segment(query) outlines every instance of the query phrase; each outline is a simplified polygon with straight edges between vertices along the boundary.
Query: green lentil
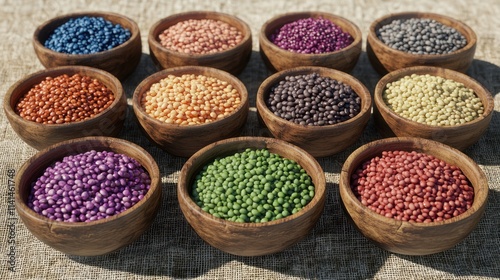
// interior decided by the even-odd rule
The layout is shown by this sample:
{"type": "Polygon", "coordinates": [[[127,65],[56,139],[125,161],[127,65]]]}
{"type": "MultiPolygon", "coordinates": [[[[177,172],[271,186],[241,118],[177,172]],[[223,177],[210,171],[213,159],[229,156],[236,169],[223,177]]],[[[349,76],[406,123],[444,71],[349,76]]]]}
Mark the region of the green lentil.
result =
{"type": "Polygon", "coordinates": [[[479,97],[475,94],[473,90],[468,88],[462,83],[453,80],[427,74],[423,75],[413,74],[404,77],[396,81],[387,84],[382,96],[384,101],[390,109],[402,117],[421,123],[436,126],[450,126],[462,124],[472,121],[482,115],[484,111],[484,107],[479,97]]]}
{"type": "Polygon", "coordinates": [[[238,222],[267,222],[286,217],[299,211],[313,199],[315,188],[309,175],[297,162],[282,157],[265,149],[247,149],[229,156],[216,158],[210,163],[204,166],[196,176],[192,188],[191,196],[195,202],[202,210],[222,219],[238,222]]]}

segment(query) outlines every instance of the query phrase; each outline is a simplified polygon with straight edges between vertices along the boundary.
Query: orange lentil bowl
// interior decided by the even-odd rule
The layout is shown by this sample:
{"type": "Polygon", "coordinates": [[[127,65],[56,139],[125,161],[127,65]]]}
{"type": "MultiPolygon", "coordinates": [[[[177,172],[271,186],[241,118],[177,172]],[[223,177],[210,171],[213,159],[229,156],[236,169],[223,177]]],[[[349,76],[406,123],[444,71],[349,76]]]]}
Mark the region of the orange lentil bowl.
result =
{"type": "Polygon", "coordinates": [[[224,71],[210,67],[194,66],[182,66],[163,70],[152,75],[143,80],[134,91],[132,103],[135,115],[143,131],[148,138],[170,154],[187,158],[203,147],[213,142],[227,138],[238,136],[246,123],[249,107],[248,94],[245,86],[239,79],[224,71]]]}

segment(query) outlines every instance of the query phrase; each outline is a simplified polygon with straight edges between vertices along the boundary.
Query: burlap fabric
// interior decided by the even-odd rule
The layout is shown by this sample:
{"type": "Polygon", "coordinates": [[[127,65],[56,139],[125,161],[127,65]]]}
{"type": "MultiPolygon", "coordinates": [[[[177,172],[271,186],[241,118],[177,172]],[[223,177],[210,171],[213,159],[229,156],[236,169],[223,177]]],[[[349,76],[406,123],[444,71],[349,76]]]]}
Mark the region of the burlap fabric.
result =
{"type": "MultiPolygon", "coordinates": [[[[0,115],[0,155],[1,159],[0,180],[0,279],[119,279],[173,279],[186,278],[209,279],[485,279],[500,278],[500,67],[500,0],[469,1],[465,0],[434,1],[430,0],[378,1],[374,0],[300,1],[272,0],[235,1],[225,0],[197,1],[192,0],[136,1],[129,0],[71,1],[1,0],[0,5],[0,92],[2,100],[7,88],[23,76],[43,69],[33,51],[31,39],[36,26],[52,17],[71,12],[94,10],[112,11],[126,15],[135,20],[141,29],[143,52],[141,63],[133,75],[123,83],[130,101],[133,91],[140,81],[157,70],[148,55],[147,35],[150,27],[159,19],[174,13],[191,10],[212,10],[225,12],[238,16],[250,25],[253,33],[253,52],[250,63],[239,77],[245,84],[251,97],[251,111],[243,135],[265,135],[265,131],[259,127],[255,113],[255,94],[261,82],[269,75],[258,53],[258,30],[266,20],[279,13],[290,11],[321,10],[344,16],[357,24],[362,29],[365,44],[368,27],[373,20],[391,12],[416,10],[441,13],[464,21],[476,31],[478,39],[475,61],[467,73],[488,88],[495,97],[495,112],[489,129],[479,142],[465,151],[484,169],[489,181],[490,192],[485,215],[471,235],[455,247],[445,252],[428,256],[407,256],[392,254],[375,246],[357,232],[344,216],[339,205],[338,180],[343,162],[352,151],[364,143],[380,138],[371,121],[360,139],[344,152],[319,160],[326,174],[328,190],[325,211],[314,230],[303,240],[284,252],[262,257],[238,257],[224,253],[206,244],[192,231],[179,210],[175,191],[178,173],[186,159],[171,156],[151,144],[138,128],[130,109],[126,125],[120,137],[139,144],[150,152],[160,166],[164,195],[162,207],[152,227],[136,242],[112,254],[98,257],[73,257],[56,251],[34,238],[8,205],[13,196],[9,191],[9,176],[16,172],[25,161],[36,153],[34,149],[23,143],[13,131],[2,111],[0,115]]],[[[364,52],[352,74],[363,82],[372,92],[380,76],[371,67],[364,52]]]]}

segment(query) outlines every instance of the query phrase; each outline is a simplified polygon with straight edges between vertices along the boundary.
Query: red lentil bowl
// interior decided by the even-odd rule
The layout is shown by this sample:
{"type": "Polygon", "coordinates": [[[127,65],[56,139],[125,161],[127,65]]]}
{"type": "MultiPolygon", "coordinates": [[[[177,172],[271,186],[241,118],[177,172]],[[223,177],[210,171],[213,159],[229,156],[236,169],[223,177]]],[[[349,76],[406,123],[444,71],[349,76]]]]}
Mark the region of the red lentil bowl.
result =
{"type": "MultiPolygon", "coordinates": [[[[340,175],[339,188],[343,209],[352,225],[369,240],[378,246],[390,252],[407,255],[425,255],[437,253],[450,249],[460,243],[475,229],[482,217],[485,209],[488,195],[488,181],[482,169],[469,157],[456,149],[436,141],[412,137],[394,137],[374,141],[366,144],[357,149],[346,159],[340,175]],[[460,170],[473,189],[473,201],[469,208],[459,215],[438,221],[425,222],[407,221],[383,215],[387,212],[378,213],[364,204],[356,194],[359,182],[353,176],[364,163],[375,158],[379,161],[384,152],[393,152],[395,151],[416,152],[432,156],[460,170]]],[[[380,195],[371,198],[381,202],[381,209],[388,209],[387,204],[382,203],[386,199],[394,199],[393,204],[404,203],[404,207],[400,211],[406,211],[406,204],[430,202],[429,210],[438,212],[448,210],[444,207],[440,210],[433,208],[440,208],[438,204],[447,202],[453,197],[438,193],[444,188],[444,183],[427,184],[433,180],[418,173],[407,178],[415,178],[429,187],[422,188],[422,192],[415,194],[414,190],[420,185],[416,183],[414,187],[409,183],[404,186],[414,191],[408,191],[411,203],[406,203],[406,198],[380,195]]],[[[414,162],[409,156],[406,160],[399,161],[399,166],[395,163],[384,168],[380,165],[371,170],[374,174],[382,173],[380,182],[375,184],[375,189],[386,191],[397,190],[396,184],[391,184],[384,176],[388,169],[412,169],[417,173],[421,168],[417,166],[407,167],[414,162]]],[[[427,168],[427,171],[444,172],[444,167],[427,168]]],[[[410,205],[410,214],[414,210],[410,205]]],[[[459,195],[454,199],[461,199],[459,195]]]]}
{"type": "MultiPolygon", "coordinates": [[[[127,109],[126,98],[121,82],[113,75],[105,71],[95,68],[84,66],[62,66],[46,69],[23,77],[9,88],[4,98],[3,107],[11,126],[20,138],[29,145],[39,150],[61,141],[88,136],[118,136],[124,124],[127,109]],[[67,121],[62,123],[41,123],[21,117],[16,107],[20,101],[31,89],[48,79],[53,81],[45,85],[55,88],[61,86],[53,92],[60,92],[59,96],[54,94],[55,98],[63,98],[67,104],[58,104],[46,98],[46,93],[39,98],[28,102],[35,106],[31,109],[42,110],[47,114],[58,111],[78,111],[83,114],[93,106],[92,113],[85,119],[81,119],[68,117],[67,121]],[[95,84],[101,85],[87,88],[89,82],[83,80],[65,89],[61,85],[62,80],[54,79],[63,75],[71,76],[78,75],[91,78],[95,84]],[[100,97],[104,91],[103,86],[109,90],[108,96],[111,92],[113,101],[108,104],[106,109],[99,112],[98,108],[104,105],[105,100],[100,97]],[[91,97],[96,100],[93,104],[81,102],[81,98],[85,99],[91,97]],[[79,97],[69,98],[70,93],[79,97]],[[41,103],[33,104],[36,100],[41,103]]],[[[42,92],[47,91],[43,88],[36,91],[42,92]]],[[[72,82],[70,77],[63,80],[72,82]]],[[[109,103],[109,95],[105,102],[109,103]]]]}

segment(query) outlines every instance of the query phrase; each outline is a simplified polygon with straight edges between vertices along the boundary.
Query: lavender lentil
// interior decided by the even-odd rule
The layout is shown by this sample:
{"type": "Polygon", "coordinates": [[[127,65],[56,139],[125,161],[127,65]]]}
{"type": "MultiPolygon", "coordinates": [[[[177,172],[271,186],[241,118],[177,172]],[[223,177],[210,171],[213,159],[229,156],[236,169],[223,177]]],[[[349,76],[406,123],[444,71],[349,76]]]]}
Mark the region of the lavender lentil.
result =
{"type": "Polygon", "coordinates": [[[72,18],[54,30],[47,40],[44,42],[44,46],[57,52],[72,54],[88,54],[100,52],[114,48],[127,41],[131,36],[130,31],[118,24],[115,24],[101,17],[91,17],[86,16],[78,18],[72,18]]]}
{"type": "Polygon", "coordinates": [[[270,35],[270,40],[279,47],[286,50],[299,53],[310,54],[317,54],[337,51],[347,47],[354,41],[352,37],[349,33],[343,31],[340,27],[328,20],[323,18],[306,18],[287,23],[270,35]]]}
{"type": "Polygon", "coordinates": [[[443,24],[432,19],[418,18],[412,18],[404,20],[395,20],[379,28],[376,32],[377,37],[384,43],[394,49],[413,54],[447,54],[458,50],[466,46],[467,42],[466,38],[458,31],[454,28],[443,24]]]}
{"type": "Polygon", "coordinates": [[[143,198],[149,189],[151,181],[149,175],[136,160],[125,155],[107,151],[97,151],[93,150],[84,153],[66,156],[61,160],[56,162],[45,170],[42,176],[32,183],[32,190],[28,199],[28,206],[36,212],[52,220],[68,222],[85,222],[103,219],[120,213],[131,207],[143,198]]]}
{"type": "Polygon", "coordinates": [[[300,125],[306,125],[319,126],[336,124],[347,120],[354,117],[360,112],[361,104],[361,99],[350,86],[339,81],[326,77],[321,76],[317,73],[303,75],[287,76],[276,85],[271,88],[268,98],[266,101],[267,107],[277,116],[300,125]]]}

